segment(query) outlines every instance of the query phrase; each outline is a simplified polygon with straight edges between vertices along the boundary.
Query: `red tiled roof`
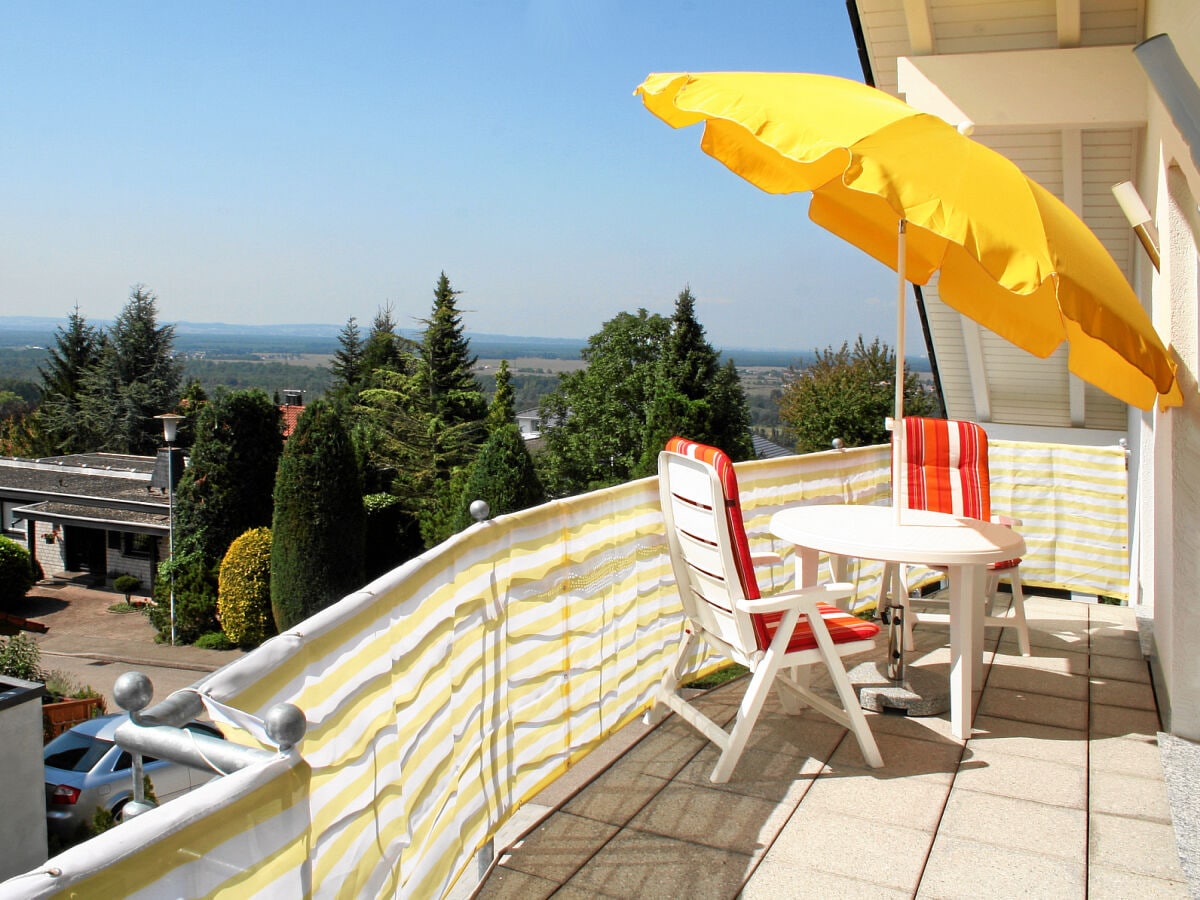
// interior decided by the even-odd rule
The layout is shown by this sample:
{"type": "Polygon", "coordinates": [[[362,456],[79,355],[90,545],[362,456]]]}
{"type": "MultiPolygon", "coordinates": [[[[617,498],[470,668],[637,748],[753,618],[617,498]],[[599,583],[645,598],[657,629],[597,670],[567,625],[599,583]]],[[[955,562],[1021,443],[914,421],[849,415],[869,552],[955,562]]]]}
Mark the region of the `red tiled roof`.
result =
{"type": "Polygon", "coordinates": [[[297,422],[306,407],[298,405],[285,405],[279,407],[282,416],[283,428],[283,436],[285,440],[290,437],[296,426],[297,422]]]}

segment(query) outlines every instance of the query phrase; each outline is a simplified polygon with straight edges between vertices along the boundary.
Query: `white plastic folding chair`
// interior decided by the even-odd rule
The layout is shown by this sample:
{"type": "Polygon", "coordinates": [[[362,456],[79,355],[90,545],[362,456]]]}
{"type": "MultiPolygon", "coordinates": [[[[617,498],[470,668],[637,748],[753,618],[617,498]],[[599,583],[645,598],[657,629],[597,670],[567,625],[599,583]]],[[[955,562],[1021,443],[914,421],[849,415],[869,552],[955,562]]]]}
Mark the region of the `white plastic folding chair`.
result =
{"type": "Polygon", "coordinates": [[[879,626],[848,614],[831,604],[849,597],[854,585],[843,583],[827,584],[761,597],[738,503],[736,476],[730,459],[719,449],[674,437],[659,457],[659,487],[673,569],[688,625],[677,658],[660,683],[651,720],[661,717],[668,707],[718,746],[722,752],[710,779],[718,784],[728,781],[741,755],[772,685],[848,728],[856,738],[868,765],[880,767],[883,761],[840,657],[872,650],[879,626]],[[703,641],[723,656],[747,667],[752,674],[732,729],[728,732],[682,697],[677,689],[698,641],[703,641]],[[826,666],[842,706],[836,705],[810,688],[807,678],[791,670],[816,664],[826,666]]]}

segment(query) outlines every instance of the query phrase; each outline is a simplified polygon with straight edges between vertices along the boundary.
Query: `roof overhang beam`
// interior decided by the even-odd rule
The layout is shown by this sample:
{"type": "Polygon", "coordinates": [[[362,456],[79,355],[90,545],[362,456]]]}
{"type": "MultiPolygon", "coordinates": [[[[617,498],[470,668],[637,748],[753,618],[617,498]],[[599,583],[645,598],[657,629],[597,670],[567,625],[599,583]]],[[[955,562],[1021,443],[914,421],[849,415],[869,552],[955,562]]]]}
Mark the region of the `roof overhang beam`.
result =
{"type": "Polygon", "coordinates": [[[906,57],[897,59],[898,90],[913,108],[938,116],[956,127],[965,122],[994,129],[1142,127],[1146,122],[1147,93],[1145,79],[1129,46],[1113,46],[906,57]]]}

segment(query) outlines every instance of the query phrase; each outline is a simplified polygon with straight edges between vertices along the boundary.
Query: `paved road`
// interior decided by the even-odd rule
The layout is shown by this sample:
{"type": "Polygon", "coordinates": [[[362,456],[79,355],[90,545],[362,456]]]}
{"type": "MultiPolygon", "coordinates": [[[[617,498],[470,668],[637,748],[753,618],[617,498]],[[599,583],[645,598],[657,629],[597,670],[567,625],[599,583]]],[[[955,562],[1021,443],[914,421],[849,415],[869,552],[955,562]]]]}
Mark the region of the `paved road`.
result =
{"type": "Polygon", "coordinates": [[[110,712],[119,711],[113,700],[112,689],[117,677],[128,671],[140,671],[150,678],[154,686],[154,702],[164,699],[173,691],[192,685],[209,673],[241,656],[243,651],[218,651],[156,643],[154,629],[146,617],[138,612],[117,613],[108,609],[125,598],[114,592],[46,581],[35,585],[21,607],[8,607],[6,611],[48,625],[47,633],[33,635],[41,649],[43,669],[61,671],[82,684],[87,684],[106,695],[110,712]]]}

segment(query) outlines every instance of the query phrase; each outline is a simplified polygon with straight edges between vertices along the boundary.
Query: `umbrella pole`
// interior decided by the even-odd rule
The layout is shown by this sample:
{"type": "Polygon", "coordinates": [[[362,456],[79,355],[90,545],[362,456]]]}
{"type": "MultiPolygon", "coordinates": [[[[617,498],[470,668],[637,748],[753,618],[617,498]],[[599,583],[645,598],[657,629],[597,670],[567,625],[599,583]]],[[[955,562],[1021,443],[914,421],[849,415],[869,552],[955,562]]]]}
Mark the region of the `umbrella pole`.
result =
{"type": "Polygon", "coordinates": [[[898,247],[897,266],[898,282],[896,368],[892,446],[892,501],[895,523],[900,524],[903,499],[900,495],[901,489],[901,467],[903,463],[905,434],[903,405],[904,401],[904,356],[905,334],[906,284],[906,220],[901,218],[898,223],[898,247]]]}

